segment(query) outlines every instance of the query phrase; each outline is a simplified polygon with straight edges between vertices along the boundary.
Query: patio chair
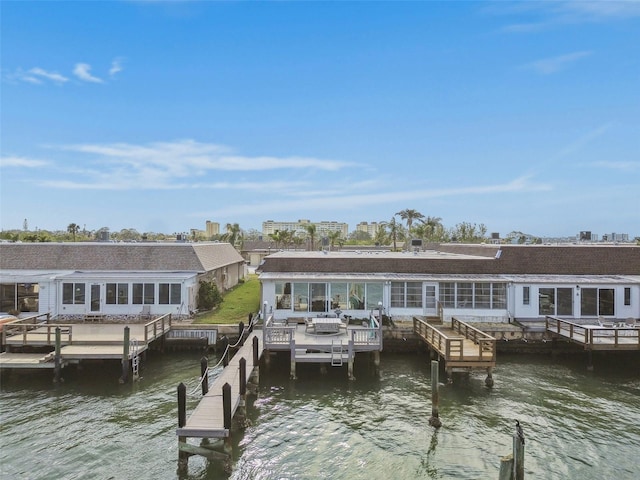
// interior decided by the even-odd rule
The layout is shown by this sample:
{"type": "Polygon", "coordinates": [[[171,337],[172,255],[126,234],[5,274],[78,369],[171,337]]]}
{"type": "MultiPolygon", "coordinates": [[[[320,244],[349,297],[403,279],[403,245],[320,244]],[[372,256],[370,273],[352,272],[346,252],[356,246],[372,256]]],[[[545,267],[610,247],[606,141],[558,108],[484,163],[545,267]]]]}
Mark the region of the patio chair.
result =
{"type": "Polygon", "coordinates": [[[628,328],[639,328],[640,326],[636,321],[635,318],[630,317],[625,320],[625,326],[628,328]]]}
{"type": "Polygon", "coordinates": [[[600,327],[607,328],[614,328],[614,323],[611,321],[606,321],[603,317],[599,317],[597,320],[600,327]]]}

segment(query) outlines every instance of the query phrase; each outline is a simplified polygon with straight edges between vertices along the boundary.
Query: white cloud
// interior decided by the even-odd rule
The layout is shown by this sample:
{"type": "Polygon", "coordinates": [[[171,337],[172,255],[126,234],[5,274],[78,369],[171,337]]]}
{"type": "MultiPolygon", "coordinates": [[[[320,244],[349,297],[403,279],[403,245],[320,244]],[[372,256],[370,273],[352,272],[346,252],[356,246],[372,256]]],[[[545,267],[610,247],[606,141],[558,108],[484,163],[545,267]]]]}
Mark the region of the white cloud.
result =
{"type": "Polygon", "coordinates": [[[594,167],[610,169],[625,172],[631,172],[640,171],[640,162],[636,161],[596,161],[589,164],[594,167]]]}
{"type": "Polygon", "coordinates": [[[114,77],[115,75],[123,70],[122,64],[122,60],[119,58],[117,58],[112,61],[111,68],[109,69],[109,73],[110,77],[114,77]]]}
{"type": "Polygon", "coordinates": [[[94,76],[90,74],[91,68],[90,64],[83,63],[77,63],[74,68],[73,72],[79,79],[87,82],[98,83],[103,83],[103,80],[99,78],[94,76]]]}
{"type": "Polygon", "coordinates": [[[68,78],[56,72],[50,72],[38,67],[36,67],[29,70],[30,74],[50,80],[56,83],[64,83],[68,81],[68,78]]]}
{"type": "Polygon", "coordinates": [[[20,168],[35,168],[44,166],[48,164],[46,161],[16,156],[2,156],[0,159],[0,166],[3,168],[15,167],[20,168]]]}
{"type": "Polygon", "coordinates": [[[526,64],[522,68],[535,71],[537,74],[546,75],[553,74],[566,68],[573,63],[583,58],[590,56],[593,53],[589,51],[581,51],[543,59],[542,59],[526,64]]]}

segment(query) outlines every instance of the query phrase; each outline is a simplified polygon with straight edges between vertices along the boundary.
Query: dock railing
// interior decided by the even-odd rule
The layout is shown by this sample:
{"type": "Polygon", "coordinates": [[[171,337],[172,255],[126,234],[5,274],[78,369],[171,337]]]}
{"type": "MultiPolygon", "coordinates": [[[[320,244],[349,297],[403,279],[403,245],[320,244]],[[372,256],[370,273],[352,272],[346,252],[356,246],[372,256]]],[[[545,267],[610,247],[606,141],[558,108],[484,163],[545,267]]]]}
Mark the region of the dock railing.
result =
{"type": "Polygon", "coordinates": [[[72,344],[72,336],[73,324],[53,324],[49,323],[52,314],[48,313],[38,314],[18,319],[3,325],[2,332],[2,343],[6,345],[6,339],[13,336],[22,335],[22,344],[27,346],[27,338],[28,334],[33,334],[46,335],[46,345],[55,345],[55,334],[56,328],[61,328],[61,338],[63,343],[68,344],[72,344]]]}
{"type": "Polygon", "coordinates": [[[479,355],[480,359],[489,358],[495,359],[496,353],[496,339],[493,337],[470,325],[455,318],[452,318],[452,329],[462,335],[467,339],[472,340],[479,348],[479,355]]]}
{"type": "Polygon", "coordinates": [[[584,325],[578,323],[552,316],[545,316],[545,322],[546,330],[566,338],[575,343],[584,345],[586,349],[592,350],[619,349],[640,349],[640,329],[632,327],[616,326],[584,325]]]}
{"type": "Polygon", "coordinates": [[[146,345],[150,342],[163,335],[171,329],[172,315],[168,313],[157,318],[149,322],[144,325],[144,341],[146,345]]]}
{"type": "Polygon", "coordinates": [[[263,344],[265,349],[269,349],[270,346],[283,345],[289,345],[295,338],[296,325],[289,325],[285,322],[276,322],[275,318],[273,314],[267,315],[263,325],[263,344]]]}

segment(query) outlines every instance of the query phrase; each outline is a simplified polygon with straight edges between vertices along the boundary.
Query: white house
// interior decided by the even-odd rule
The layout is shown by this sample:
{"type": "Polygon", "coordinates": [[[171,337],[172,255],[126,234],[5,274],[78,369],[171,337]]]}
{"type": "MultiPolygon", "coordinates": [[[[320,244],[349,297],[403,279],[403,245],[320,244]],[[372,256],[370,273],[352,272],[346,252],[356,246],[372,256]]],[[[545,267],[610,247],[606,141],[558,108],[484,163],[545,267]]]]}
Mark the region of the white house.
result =
{"type": "Polygon", "coordinates": [[[55,318],[72,318],[93,314],[116,318],[126,318],[130,316],[172,314],[186,317],[197,308],[197,296],[200,280],[214,281],[222,292],[234,286],[245,276],[245,261],[229,243],[0,243],[0,312],[49,313],[55,318]]]}
{"type": "Polygon", "coordinates": [[[410,252],[357,251],[353,252],[280,252],[267,256],[259,269],[263,298],[274,311],[276,317],[298,317],[336,312],[354,317],[365,317],[381,303],[385,311],[394,318],[410,318],[415,315],[435,316],[440,305],[446,319],[454,316],[464,321],[491,322],[544,319],[548,315],[577,320],[601,317],[612,319],[640,318],[640,247],[609,245],[605,246],[471,245],[452,244],[438,246],[434,250],[410,252]]]}

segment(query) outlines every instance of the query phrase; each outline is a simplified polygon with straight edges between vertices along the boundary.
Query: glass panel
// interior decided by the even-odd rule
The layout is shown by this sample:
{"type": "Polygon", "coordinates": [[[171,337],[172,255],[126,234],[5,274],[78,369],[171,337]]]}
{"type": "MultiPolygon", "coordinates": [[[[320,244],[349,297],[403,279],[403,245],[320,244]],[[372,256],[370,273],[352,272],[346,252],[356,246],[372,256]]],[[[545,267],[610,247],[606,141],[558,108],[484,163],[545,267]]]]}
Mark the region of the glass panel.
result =
{"type": "Polygon", "coordinates": [[[293,283],[294,307],[294,311],[306,312],[309,311],[309,295],[308,290],[309,288],[308,283],[293,283]]]}
{"type": "Polygon", "coordinates": [[[128,284],[124,283],[120,283],[119,285],[118,283],[118,289],[117,293],[118,297],[118,304],[128,304],[128,284]]]}
{"type": "Polygon", "coordinates": [[[169,304],[169,284],[164,283],[160,283],[159,285],[158,300],[159,304],[169,304]]]}
{"type": "Polygon", "coordinates": [[[629,287],[625,287],[624,290],[624,305],[626,306],[630,306],[631,304],[631,288],[629,287]]]}
{"type": "Polygon", "coordinates": [[[478,309],[489,309],[491,305],[491,283],[475,283],[474,288],[474,307],[478,309]]]}
{"type": "Polygon", "coordinates": [[[422,283],[418,282],[407,282],[407,308],[422,308],[422,283]]]}
{"type": "Polygon", "coordinates": [[[555,315],[555,288],[539,288],[539,315],[555,315]]]}
{"type": "Polygon", "coordinates": [[[4,284],[0,286],[0,311],[5,312],[16,309],[16,284],[4,284]]]}
{"type": "Polygon", "coordinates": [[[405,292],[405,282],[391,282],[391,307],[396,307],[401,308],[405,307],[405,300],[404,296],[405,292]]]}
{"type": "Polygon", "coordinates": [[[17,284],[17,303],[21,312],[37,312],[39,308],[39,284],[24,283],[26,284],[17,284]]]}
{"type": "Polygon", "coordinates": [[[383,299],[383,283],[366,283],[366,309],[379,309],[379,304],[383,299]]]}
{"type": "Polygon", "coordinates": [[[155,294],[154,290],[155,284],[149,283],[145,283],[144,286],[144,304],[154,304],[155,302],[155,294]]]}
{"type": "Polygon", "coordinates": [[[117,291],[117,287],[115,283],[107,283],[106,286],[106,304],[110,305],[112,304],[116,304],[117,294],[116,296],[117,291]]]}
{"type": "Polygon", "coordinates": [[[73,304],[74,292],[74,287],[73,283],[63,283],[63,304],[73,304]]]}
{"type": "Polygon", "coordinates": [[[473,292],[473,284],[461,282],[457,284],[457,308],[472,308],[473,292]]]}
{"type": "Polygon", "coordinates": [[[142,304],[143,302],[143,284],[139,283],[134,283],[133,286],[132,303],[135,304],[142,304]]]}
{"type": "Polygon", "coordinates": [[[597,289],[593,288],[581,288],[581,316],[592,316],[594,317],[598,315],[597,310],[597,289]]]}
{"type": "Polygon", "coordinates": [[[181,296],[181,284],[171,284],[170,297],[170,303],[173,305],[178,305],[182,303],[181,296]]]}
{"type": "Polygon", "coordinates": [[[523,289],[523,305],[529,305],[530,303],[530,287],[528,286],[524,286],[523,289]]]}
{"type": "Polygon", "coordinates": [[[276,290],[276,309],[291,310],[291,283],[287,282],[277,282],[275,286],[276,290]]]}
{"type": "Polygon", "coordinates": [[[330,286],[332,303],[331,310],[339,309],[344,310],[348,309],[347,283],[331,283],[330,286]]]}
{"type": "Polygon", "coordinates": [[[615,314],[614,303],[614,289],[599,289],[598,295],[599,303],[599,315],[612,316],[615,314]]]}
{"type": "Polygon", "coordinates": [[[92,312],[96,312],[100,311],[100,300],[101,302],[100,295],[100,285],[94,285],[91,285],[91,294],[90,309],[92,312]]]}
{"type": "Polygon", "coordinates": [[[573,288],[557,288],[557,315],[572,316],[573,314],[573,288]]]}
{"type": "Polygon", "coordinates": [[[364,310],[365,308],[364,296],[365,292],[364,285],[363,283],[350,283],[349,300],[349,305],[350,309],[357,310],[364,310]]]}
{"type": "Polygon", "coordinates": [[[453,308],[455,305],[455,283],[451,282],[441,282],[440,285],[439,294],[441,303],[444,308],[453,308]]]}
{"type": "Polygon", "coordinates": [[[492,309],[506,309],[506,283],[493,283],[492,286],[492,309]]]}
{"type": "Polygon", "coordinates": [[[322,283],[312,283],[310,284],[312,304],[311,305],[311,312],[328,312],[328,303],[326,293],[326,284],[322,283]]]}

